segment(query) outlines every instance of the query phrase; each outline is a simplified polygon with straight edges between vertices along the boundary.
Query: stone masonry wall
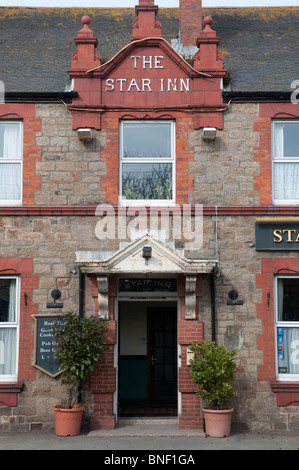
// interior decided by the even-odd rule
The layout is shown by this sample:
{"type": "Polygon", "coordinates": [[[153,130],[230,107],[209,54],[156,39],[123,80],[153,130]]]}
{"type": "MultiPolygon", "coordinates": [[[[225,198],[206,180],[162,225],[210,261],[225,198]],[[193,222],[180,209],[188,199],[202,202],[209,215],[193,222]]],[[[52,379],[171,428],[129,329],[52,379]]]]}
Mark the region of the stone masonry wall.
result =
{"type": "MultiPolygon", "coordinates": [[[[219,259],[220,276],[216,281],[216,341],[237,348],[238,371],[236,377],[237,398],[234,402],[234,425],[255,429],[287,429],[291,422],[294,430],[299,428],[299,414],[296,407],[277,407],[275,394],[270,390],[270,382],[258,374],[266,353],[261,348],[264,324],[263,313],[265,300],[262,296],[262,290],[257,280],[261,270],[261,257],[272,258],[273,252],[260,253],[248,244],[254,240],[255,216],[206,215],[204,219],[204,237],[202,249],[195,253],[197,257],[219,259]],[[228,292],[233,289],[237,290],[244,304],[239,306],[227,306],[228,292]]],[[[35,283],[29,292],[27,314],[48,313],[45,304],[51,300],[51,292],[56,286],[62,291],[63,312],[78,309],[78,276],[69,274],[75,263],[75,251],[117,250],[119,245],[117,240],[98,240],[95,235],[96,217],[84,215],[57,216],[51,215],[38,216],[30,214],[26,216],[0,215],[1,258],[24,258],[32,260],[32,273],[35,283]]],[[[109,137],[105,129],[94,133],[94,140],[86,144],[79,142],[76,132],[71,129],[71,115],[63,104],[37,104],[36,115],[42,122],[36,136],[36,144],[41,150],[41,160],[35,163],[36,174],[40,179],[40,188],[35,189],[34,199],[36,205],[95,205],[105,202],[106,192],[102,185],[102,179],[105,175],[105,189],[109,182],[106,173],[106,162],[100,159],[109,137]]],[[[194,160],[189,160],[189,171],[194,179],[194,190],[189,190],[189,202],[209,205],[249,205],[260,204],[259,192],[255,188],[254,182],[259,173],[259,164],[254,158],[254,148],[258,146],[258,134],[254,132],[254,121],[258,113],[258,104],[231,104],[224,116],[224,130],[218,133],[216,141],[208,143],[201,139],[201,131],[191,131],[188,125],[189,149],[194,149],[194,160]]],[[[32,368],[33,352],[33,322],[26,334],[30,336],[31,351],[22,362],[24,389],[18,396],[18,407],[0,407],[1,430],[53,429],[52,405],[56,403],[61,391],[59,380],[50,378],[32,368]]],[[[199,318],[203,323],[203,336],[211,340],[210,276],[203,276],[202,293],[199,309],[199,318]]],[[[92,278],[85,277],[85,315],[95,313],[97,303],[92,278]]],[[[295,259],[297,255],[292,252],[280,256],[295,259]]],[[[25,308],[23,294],[21,300],[21,313],[25,308]]],[[[272,364],[270,373],[275,379],[275,369],[272,364]]],[[[177,248],[184,248],[178,241],[177,248]]]]}
{"type": "MultiPolygon", "coordinates": [[[[234,402],[234,425],[254,429],[274,429],[285,428],[291,418],[294,427],[299,425],[299,415],[296,408],[277,408],[275,395],[270,389],[269,380],[258,380],[258,368],[263,365],[264,353],[259,347],[259,339],[263,333],[263,320],[257,314],[257,306],[262,305],[265,309],[265,302],[261,296],[261,290],[257,285],[256,280],[261,270],[261,254],[247,243],[254,238],[255,217],[240,217],[217,217],[205,217],[204,245],[198,256],[212,258],[216,252],[216,226],[217,224],[218,244],[217,249],[221,276],[216,280],[216,337],[218,343],[224,343],[229,347],[237,348],[238,371],[236,377],[236,385],[238,397],[234,402]],[[240,299],[244,301],[244,306],[227,306],[228,294],[231,289],[237,290],[240,299]]],[[[78,309],[78,276],[69,273],[74,266],[74,251],[100,250],[101,242],[95,238],[94,230],[97,217],[0,217],[0,236],[2,243],[2,254],[8,258],[14,256],[24,256],[32,258],[33,274],[37,280],[37,284],[28,297],[27,309],[29,313],[51,313],[46,307],[46,303],[51,300],[50,293],[57,286],[62,291],[63,312],[78,309]]],[[[31,353],[25,361],[23,377],[32,377],[25,381],[24,389],[19,396],[19,408],[0,408],[2,429],[30,430],[32,425],[42,424],[44,429],[50,429],[53,425],[53,418],[51,408],[57,401],[62,391],[58,379],[52,379],[32,367],[33,355],[33,321],[30,334],[31,353]]],[[[203,323],[203,333],[206,340],[211,340],[210,276],[203,276],[202,296],[199,300],[199,318],[203,323]]],[[[95,314],[97,303],[91,277],[85,277],[85,315],[95,314]]],[[[270,259],[273,255],[270,251],[266,256],[270,259]]],[[[25,304],[23,295],[20,304],[25,304]]],[[[273,368],[273,379],[276,374],[273,368]]]]}
{"type": "Polygon", "coordinates": [[[54,104],[46,105],[36,104],[36,114],[41,120],[41,132],[36,134],[36,144],[42,148],[41,161],[36,163],[36,173],[40,178],[41,184],[40,191],[35,191],[35,204],[42,205],[78,205],[99,204],[105,200],[105,193],[101,188],[101,177],[106,174],[106,163],[101,160],[101,149],[106,143],[105,133],[94,132],[94,138],[91,142],[83,143],[79,141],[76,131],[72,131],[72,121],[70,111],[62,104],[54,104]]]}
{"type": "Polygon", "coordinates": [[[218,131],[216,141],[206,141],[202,139],[202,131],[195,131],[189,134],[189,145],[194,147],[194,161],[189,164],[189,171],[194,177],[194,191],[189,193],[189,202],[210,205],[254,205],[260,203],[259,192],[255,190],[254,179],[259,173],[259,164],[253,158],[253,150],[258,144],[258,134],[254,132],[254,120],[258,113],[258,104],[236,104],[232,103],[224,115],[224,126],[223,131],[218,131]]]}
{"type": "MultiPolygon", "coordinates": [[[[41,147],[41,160],[35,163],[36,174],[40,179],[40,190],[35,190],[35,204],[74,205],[96,205],[106,202],[106,193],[110,199],[118,199],[109,195],[115,193],[118,180],[115,175],[118,164],[118,119],[107,121],[107,130],[105,126],[106,120],[102,120],[104,125],[102,131],[93,131],[94,140],[85,144],[78,140],[77,133],[72,130],[70,111],[62,104],[36,104],[36,117],[41,119],[41,131],[36,133],[36,145],[41,147]],[[106,155],[107,141],[113,151],[106,155]],[[107,174],[107,164],[114,174],[107,174]]],[[[194,187],[191,179],[185,179],[185,191],[189,190],[189,203],[212,205],[252,205],[260,203],[259,191],[254,189],[254,179],[259,173],[259,163],[254,160],[254,148],[258,146],[259,133],[254,132],[254,120],[257,116],[258,104],[231,104],[224,116],[224,131],[218,131],[216,140],[211,142],[202,140],[202,131],[190,131],[190,126],[178,124],[177,147],[188,142],[188,148],[182,147],[188,155],[188,166],[189,176],[193,177],[194,187]],[[194,160],[190,156],[190,151],[194,152],[194,160]]]]}

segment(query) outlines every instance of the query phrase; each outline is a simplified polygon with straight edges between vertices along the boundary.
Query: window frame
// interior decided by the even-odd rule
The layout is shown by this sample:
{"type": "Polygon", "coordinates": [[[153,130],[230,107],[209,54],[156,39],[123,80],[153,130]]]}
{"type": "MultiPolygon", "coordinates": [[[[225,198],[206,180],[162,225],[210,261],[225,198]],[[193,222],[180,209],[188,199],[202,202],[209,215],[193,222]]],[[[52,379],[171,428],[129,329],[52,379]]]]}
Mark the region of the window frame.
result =
{"type": "Polygon", "coordinates": [[[22,204],[23,196],[23,121],[5,120],[0,120],[0,124],[18,124],[19,130],[19,136],[20,154],[20,158],[16,159],[0,159],[0,165],[11,164],[16,164],[20,165],[20,199],[12,200],[6,200],[0,199],[0,206],[14,205],[18,205],[22,204]]]}
{"type": "Polygon", "coordinates": [[[6,375],[0,374],[0,383],[9,383],[18,382],[19,353],[19,337],[20,315],[20,280],[19,276],[4,276],[0,275],[0,280],[5,279],[15,279],[16,283],[16,303],[15,322],[0,322],[0,329],[16,329],[16,340],[15,349],[16,355],[15,374],[6,375]]]}
{"type": "Polygon", "coordinates": [[[299,275],[278,275],[280,276],[275,276],[274,281],[274,292],[275,294],[274,299],[275,321],[275,360],[276,380],[279,382],[299,382],[299,374],[279,373],[278,348],[278,328],[282,327],[285,328],[299,328],[299,321],[285,321],[279,320],[278,315],[279,315],[278,308],[279,303],[278,300],[278,279],[298,279],[298,286],[299,284],[299,275]]]}
{"type": "Polygon", "coordinates": [[[271,154],[272,164],[272,201],[274,205],[299,205],[299,199],[275,199],[275,168],[274,168],[276,164],[287,163],[297,163],[299,166],[299,157],[276,157],[275,152],[275,128],[278,124],[295,123],[299,123],[299,119],[282,119],[278,120],[272,120],[271,131],[271,144],[272,150],[271,154]]]}
{"type": "Polygon", "coordinates": [[[171,206],[175,205],[176,197],[176,124],[174,120],[159,120],[155,119],[151,120],[139,120],[124,120],[120,121],[119,132],[119,206],[171,206]],[[122,195],[122,186],[123,164],[127,163],[128,164],[133,163],[138,164],[149,164],[153,163],[157,164],[158,163],[167,163],[172,165],[172,199],[125,199],[122,195]],[[137,158],[131,159],[127,157],[123,158],[123,134],[124,124],[136,124],[141,123],[146,124],[150,123],[161,124],[169,123],[171,126],[171,158],[147,158],[139,159],[137,158]]]}

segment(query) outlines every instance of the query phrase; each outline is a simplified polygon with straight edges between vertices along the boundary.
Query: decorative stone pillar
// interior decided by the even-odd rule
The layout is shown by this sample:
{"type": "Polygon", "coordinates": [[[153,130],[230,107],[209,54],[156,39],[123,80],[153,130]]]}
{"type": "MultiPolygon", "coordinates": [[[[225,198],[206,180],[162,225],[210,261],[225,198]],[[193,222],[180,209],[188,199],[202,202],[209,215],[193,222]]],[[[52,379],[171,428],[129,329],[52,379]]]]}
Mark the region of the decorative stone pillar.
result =
{"type": "Polygon", "coordinates": [[[200,71],[210,73],[214,72],[213,77],[224,77],[227,71],[223,69],[223,59],[222,55],[218,49],[220,39],[215,32],[211,27],[213,23],[213,19],[208,15],[204,20],[205,29],[200,33],[198,38],[196,44],[199,49],[194,58],[194,68],[200,71]]]}
{"type": "Polygon", "coordinates": [[[160,37],[162,36],[161,29],[161,24],[157,17],[158,7],[154,4],[154,0],[139,0],[139,4],[135,8],[136,13],[137,17],[133,23],[133,28],[132,37],[133,39],[160,37]]]}
{"type": "Polygon", "coordinates": [[[100,318],[108,320],[109,318],[109,288],[108,290],[109,285],[108,276],[99,276],[97,277],[98,287],[98,314],[100,318]]]}
{"type": "Polygon", "coordinates": [[[195,276],[188,276],[187,274],[185,281],[185,319],[188,320],[195,320],[196,318],[196,293],[197,277],[195,276]]]}

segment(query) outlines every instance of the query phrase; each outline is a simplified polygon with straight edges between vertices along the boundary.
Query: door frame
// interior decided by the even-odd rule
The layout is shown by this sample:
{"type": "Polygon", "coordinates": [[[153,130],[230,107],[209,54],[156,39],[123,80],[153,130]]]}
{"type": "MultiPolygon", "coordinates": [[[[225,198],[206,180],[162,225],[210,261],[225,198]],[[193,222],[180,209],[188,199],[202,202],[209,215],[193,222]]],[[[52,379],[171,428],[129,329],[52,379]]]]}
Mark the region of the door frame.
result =
{"type": "MultiPolygon", "coordinates": [[[[177,333],[178,331],[178,322],[181,316],[180,300],[178,296],[175,296],[171,298],[156,298],[152,297],[146,298],[127,298],[119,297],[115,298],[115,319],[117,323],[117,341],[115,345],[115,350],[114,357],[116,372],[116,391],[114,397],[114,412],[117,419],[120,415],[120,401],[119,392],[120,388],[119,377],[120,345],[120,303],[140,302],[148,304],[146,308],[154,308],[159,303],[159,305],[171,302],[177,311],[177,333]]],[[[178,384],[179,378],[179,369],[181,365],[181,355],[180,346],[178,342],[178,336],[177,338],[177,415],[179,415],[181,408],[181,404],[179,388],[178,384]]],[[[147,393],[147,401],[149,398],[149,393],[147,393]]],[[[147,334],[148,332],[148,324],[147,326],[147,334]]],[[[149,359],[149,355],[147,354],[147,355],[149,359]]],[[[146,385],[149,386],[149,383],[146,385]]]]}

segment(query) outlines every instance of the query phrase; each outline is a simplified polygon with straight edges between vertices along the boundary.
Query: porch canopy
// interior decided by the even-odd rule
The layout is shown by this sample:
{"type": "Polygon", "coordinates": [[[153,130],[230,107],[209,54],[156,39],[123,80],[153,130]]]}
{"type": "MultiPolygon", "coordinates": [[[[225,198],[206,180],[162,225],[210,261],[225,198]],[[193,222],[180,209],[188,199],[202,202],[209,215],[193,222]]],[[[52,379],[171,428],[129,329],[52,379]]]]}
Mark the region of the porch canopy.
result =
{"type": "Polygon", "coordinates": [[[147,277],[159,275],[160,277],[172,275],[185,275],[185,319],[196,319],[196,286],[198,274],[210,274],[217,263],[217,260],[209,259],[195,259],[187,258],[174,250],[161,241],[148,234],[145,234],[114,253],[87,251],[89,252],[76,252],[76,263],[82,273],[97,276],[99,297],[99,315],[104,318],[108,318],[108,299],[109,293],[108,284],[110,275],[128,275],[143,276],[147,277]],[[108,256],[103,259],[103,255],[108,256]]]}

